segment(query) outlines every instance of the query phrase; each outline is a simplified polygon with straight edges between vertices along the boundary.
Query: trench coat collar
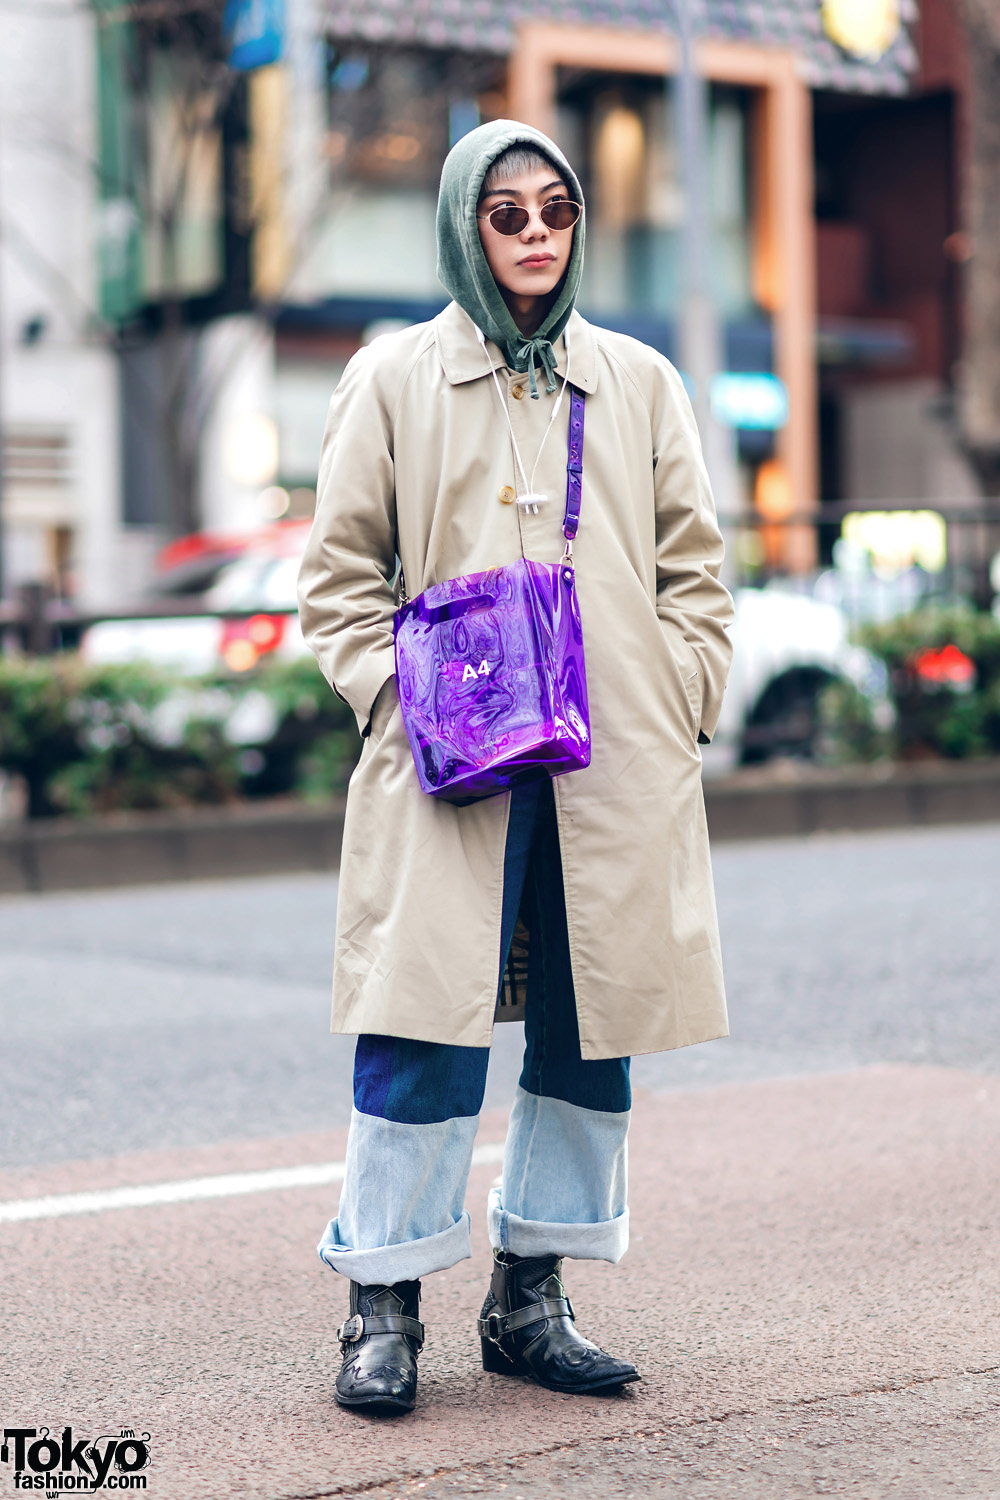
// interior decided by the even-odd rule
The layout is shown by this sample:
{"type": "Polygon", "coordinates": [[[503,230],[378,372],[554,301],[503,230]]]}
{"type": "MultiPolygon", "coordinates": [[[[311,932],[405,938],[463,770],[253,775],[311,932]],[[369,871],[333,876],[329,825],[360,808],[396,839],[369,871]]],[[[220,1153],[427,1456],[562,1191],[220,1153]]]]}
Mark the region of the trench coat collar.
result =
{"type": "MultiPolygon", "coordinates": [[[[485,347],[489,368],[473,320],[453,301],[434,319],[435,337],[445,375],[451,385],[463,384],[487,375],[490,369],[499,369],[505,366],[505,357],[497,345],[488,340],[485,347]]],[[[567,328],[572,353],[570,373],[572,385],[591,395],[596,389],[598,369],[596,336],[593,327],[575,310],[571,315],[567,328]]],[[[561,336],[554,345],[557,361],[557,373],[560,379],[565,372],[565,341],[561,336]]]]}

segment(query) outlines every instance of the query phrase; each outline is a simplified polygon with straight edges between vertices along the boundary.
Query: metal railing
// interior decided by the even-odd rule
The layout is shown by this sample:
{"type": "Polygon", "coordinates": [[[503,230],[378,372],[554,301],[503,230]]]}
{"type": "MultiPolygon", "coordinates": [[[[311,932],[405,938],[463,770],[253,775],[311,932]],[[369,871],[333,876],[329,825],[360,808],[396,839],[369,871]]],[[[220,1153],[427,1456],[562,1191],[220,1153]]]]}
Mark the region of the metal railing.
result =
{"type": "MultiPolygon", "coordinates": [[[[1000,499],[995,503],[918,499],[830,502],[772,519],[750,511],[718,517],[727,541],[726,582],[735,587],[780,587],[838,605],[853,625],[890,618],[913,609],[965,602],[986,610],[1000,590],[1000,562],[994,564],[991,582],[990,563],[1000,552],[1000,499]],[[947,548],[941,568],[846,568],[836,565],[830,555],[846,517],[858,513],[928,512],[942,517],[947,531],[947,548]],[[762,547],[746,547],[746,538],[761,540],[804,528],[815,534],[817,565],[804,574],[791,573],[779,563],[769,563],[762,547]]],[[[40,583],[20,585],[11,596],[0,600],[0,640],[30,655],[75,648],[88,627],[106,621],[202,618],[236,621],[262,614],[278,616],[296,613],[292,605],[261,604],[217,609],[200,593],[150,595],[112,607],[88,609],[55,594],[40,583]]]]}

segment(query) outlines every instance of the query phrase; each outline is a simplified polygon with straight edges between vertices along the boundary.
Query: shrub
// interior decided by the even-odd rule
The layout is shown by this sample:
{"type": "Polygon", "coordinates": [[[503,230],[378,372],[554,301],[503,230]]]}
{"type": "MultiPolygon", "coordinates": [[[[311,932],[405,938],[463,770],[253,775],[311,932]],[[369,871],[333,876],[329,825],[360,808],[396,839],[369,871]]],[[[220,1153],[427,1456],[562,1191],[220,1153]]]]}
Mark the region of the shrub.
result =
{"type": "Polygon", "coordinates": [[[834,681],[823,690],[819,700],[816,760],[834,765],[855,761],[871,762],[888,758],[893,752],[893,732],[895,716],[890,702],[883,699],[874,701],[850,681],[834,681]]]}
{"type": "Polygon", "coordinates": [[[274,713],[273,732],[255,743],[254,770],[245,772],[245,787],[252,795],[296,793],[314,800],[344,792],[360,751],[361,741],[353,711],[332,691],[311,656],[287,661],[266,660],[249,683],[250,690],[263,695],[274,713]]]}
{"type": "Polygon", "coordinates": [[[958,607],[945,610],[923,610],[885,622],[863,626],[857,640],[886,665],[893,723],[878,731],[878,705],[859,703],[860,695],[837,686],[825,695],[823,711],[831,743],[843,758],[872,758],[873,754],[890,754],[906,759],[929,757],[966,758],[1000,754],[1000,622],[993,616],[958,607]]]}
{"type": "Polygon", "coordinates": [[[343,791],[361,746],[353,714],[331,691],[311,659],[270,663],[248,679],[219,675],[194,681],[144,662],[93,666],[70,654],[44,658],[0,658],[0,769],[25,781],[29,817],[44,817],[66,812],[79,817],[113,810],[164,808],[228,801],[238,796],[296,792],[313,797],[343,791]]]}
{"type": "Polygon", "coordinates": [[[149,808],[225,800],[236,795],[239,779],[236,750],[224,737],[221,720],[200,702],[192,702],[176,734],[171,732],[163,713],[178,685],[171,675],[147,664],[88,665],[72,655],[49,658],[0,659],[0,767],[25,779],[30,817],[66,812],[80,815],[122,808],[149,808]]]}

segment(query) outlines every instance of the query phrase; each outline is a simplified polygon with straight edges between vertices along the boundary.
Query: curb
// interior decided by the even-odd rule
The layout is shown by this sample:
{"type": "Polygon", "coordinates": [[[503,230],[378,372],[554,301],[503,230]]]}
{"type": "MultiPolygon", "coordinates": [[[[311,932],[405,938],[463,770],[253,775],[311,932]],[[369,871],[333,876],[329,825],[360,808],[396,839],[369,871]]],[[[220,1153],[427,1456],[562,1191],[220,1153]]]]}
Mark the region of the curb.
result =
{"type": "Polygon", "coordinates": [[[0,894],[70,890],[253,875],[335,870],[339,865],[344,819],[344,800],[316,805],[290,803],[165,813],[135,814],[104,820],[61,820],[19,824],[12,831],[0,830],[0,894]]]}
{"type": "MultiPolygon", "coordinates": [[[[320,804],[281,802],[129,815],[93,821],[59,820],[19,824],[0,831],[0,894],[87,889],[164,882],[317,871],[335,871],[339,865],[345,805],[343,799],[320,804]]],[[[955,765],[873,766],[835,772],[800,768],[747,771],[707,780],[703,787],[712,842],[808,835],[823,832],[876,830],[1000,821],[1000,761],[955,765]]]]}
{"type": "Polygon", "coordinates": [[[980,823],[1000,820],[1000,761],[961,763],[921,762],[910,765],[874,765],[835,771],[793,766],[783,775],[781,771],[750,770],[704,782],[710,836],[714,841],[809,835],[823,832],[856,831],[980,823]]]}

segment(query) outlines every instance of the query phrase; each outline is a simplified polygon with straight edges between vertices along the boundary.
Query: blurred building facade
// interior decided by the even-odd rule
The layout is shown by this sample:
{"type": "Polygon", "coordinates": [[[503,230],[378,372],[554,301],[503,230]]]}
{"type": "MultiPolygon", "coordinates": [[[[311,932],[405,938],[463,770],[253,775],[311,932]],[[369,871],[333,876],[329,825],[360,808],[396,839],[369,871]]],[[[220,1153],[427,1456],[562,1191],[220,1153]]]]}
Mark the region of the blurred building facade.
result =
{"type": "Polygon", "coordinates": [[[128,565],[121,551],[129,545],[122,523],[118,366],[110,337],[96,320],[97,148],[98,95],[92,19],[86,12],[42,0],[4,19],[4,43],[0,51],[0,401],[3,442],[3,567],[7,585],[45,580],[60,593],[89,592],[93,598],[112,598],[128,565]]]}
{"type": "MultiPolygon", "coordinates": [[[[328,397],[350,353],[383,328],[432,316],[445,302],[435,276],[434,210],[440,165],[451,143],[482,120],[513,115],[551,132],[577,165],[588,196],[588,260],[582,310],[677,357],[684,206],[676,98],[680,55],[669,7],[649,0],[288,0],[266,18],[264,45],[240,58],[221,5],[130,7],[99,0],[87,11],[39,0],[35,11],[6,22],[9,44],[0,60],[0,210],[3,222],[0,399],[5,437],[4,570],[8,586],[39,579],[98,608],[137,593],[165,540],[193,529],[245,531],[278,514],[308,513],[328,397]]],[[[697,66],[709,81],[707,196],[713,247],[709,278],[729,372],[778,374],[788,392],[789,420],[781,430],[737,429],[735,504],[779,520],[820,500],[959,499],[972,485],[949,434],[949,393],[960,346],[961,186],[965,61],[950,2],[818,0],[706,0],[694,8],[697,66]]],[[[772,563],[809,567],[813,533],[795,553],[792,530],[764,533],[772,563]]]]}

